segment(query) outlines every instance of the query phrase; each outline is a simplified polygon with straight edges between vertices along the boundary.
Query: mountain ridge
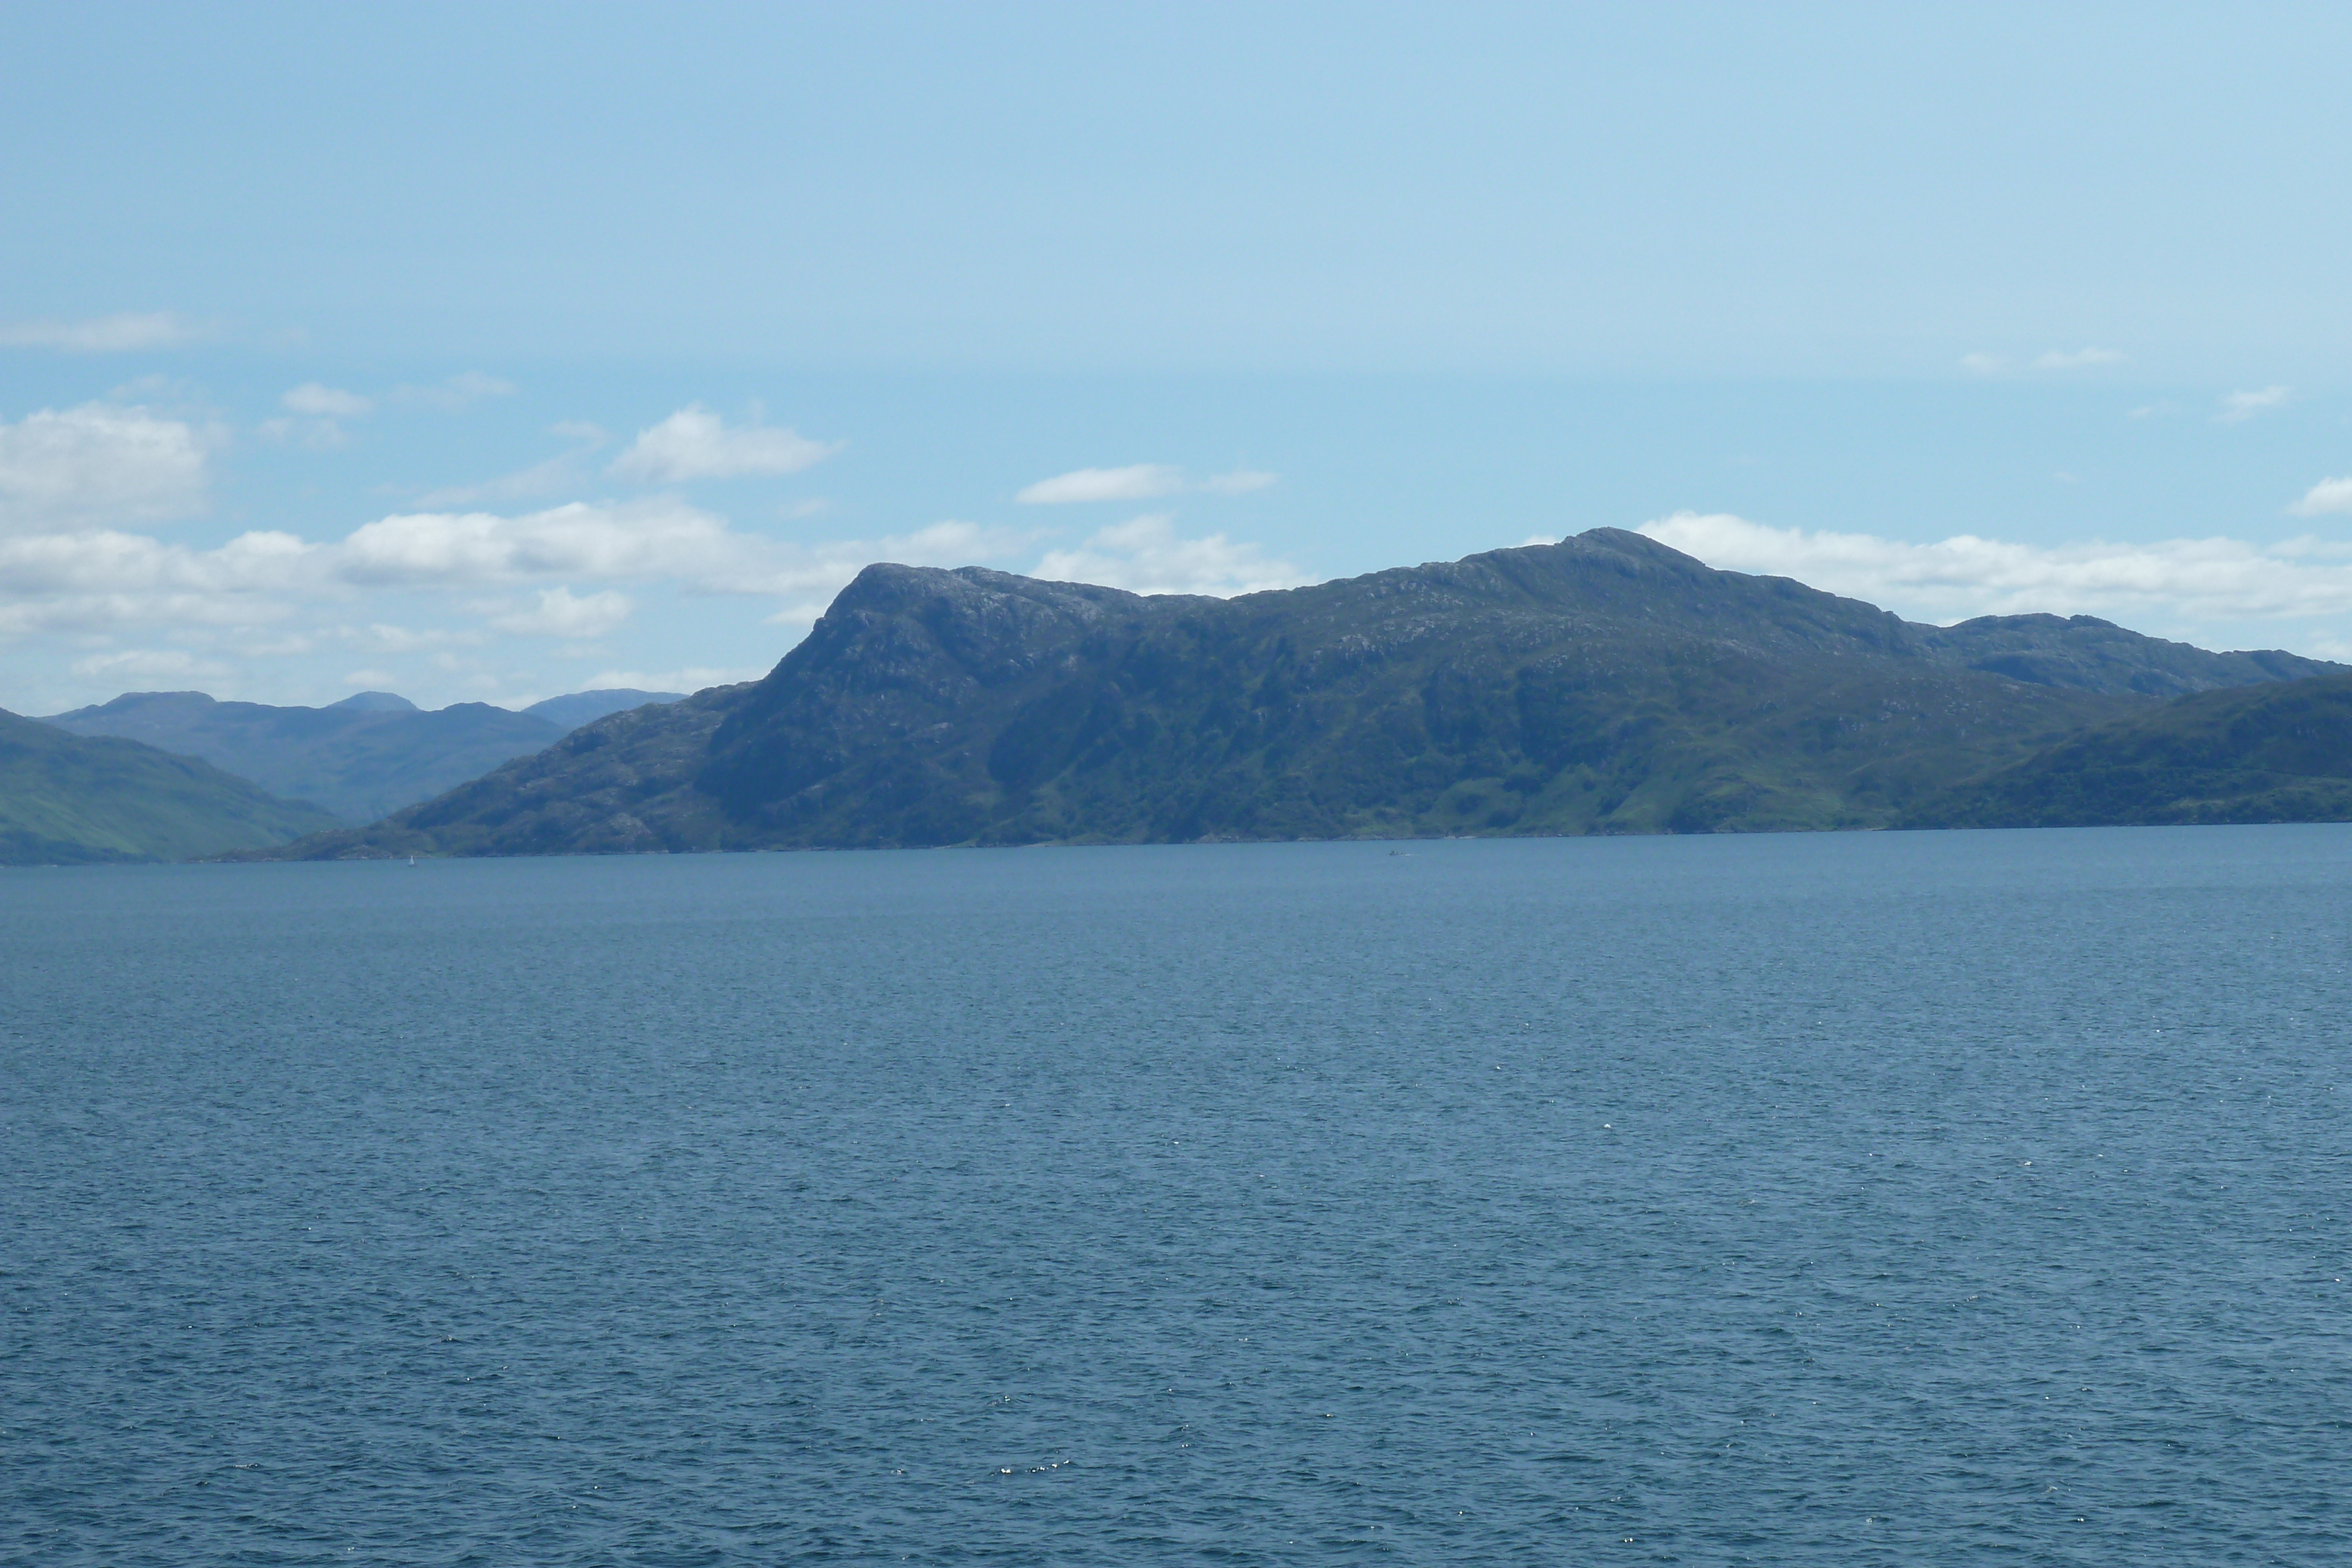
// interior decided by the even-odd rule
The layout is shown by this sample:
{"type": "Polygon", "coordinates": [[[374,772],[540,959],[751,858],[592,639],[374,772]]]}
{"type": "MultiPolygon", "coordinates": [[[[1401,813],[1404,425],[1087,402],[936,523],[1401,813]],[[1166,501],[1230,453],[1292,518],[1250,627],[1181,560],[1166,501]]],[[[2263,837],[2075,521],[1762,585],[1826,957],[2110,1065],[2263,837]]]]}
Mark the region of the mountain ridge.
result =
{"type": "Polygon", "coordinates": [[[1228,600],[1154,596],[973,569],[868,566],[765,679],[598,721],[546,749],[369,828],[320,835],[280,854],[499,853],[1546,832],[1683,831],[1890,826],[1952,781],[2019,763],[2053,741],[2156,704],[2165,693],[2335,668],[2282,653],[2210,653],[2085,618],[2002,617],[1937,629],[1788,580],[1718,571],[1637,533],[1599,528],[1569,539],[1228,600]],[[1976,664],[2021,660],[2024,676],[1976,664]]]}
{"type": "Polygon", "coordinates": [[[427,799],[560,738],[565,730],[542,718],[476,702],[425,712],[388,693],[364,693],[320,709],[216,700],[201,692],[126,693],[111,701],[39,720],[73,734],[132,739],[179,755],[194,757],[279,797],[310,801],[347,823],[364,823],[427,799]]]}

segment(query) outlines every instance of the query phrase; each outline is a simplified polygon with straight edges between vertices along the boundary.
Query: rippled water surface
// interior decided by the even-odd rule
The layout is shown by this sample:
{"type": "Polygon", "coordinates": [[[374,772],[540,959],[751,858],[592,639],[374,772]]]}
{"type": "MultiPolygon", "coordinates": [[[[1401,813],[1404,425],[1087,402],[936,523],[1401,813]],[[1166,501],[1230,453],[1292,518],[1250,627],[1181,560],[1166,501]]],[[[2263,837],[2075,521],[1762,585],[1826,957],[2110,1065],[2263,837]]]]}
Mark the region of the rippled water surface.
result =
{"type": "Polygon", "coordinates": [[[2344,1208],[2352,1169],[2352,829],[2289,828],[931,852],[0,872],[0,1561],[56,1563],[2339,1563],[2352,1560],[2352,1268],[2344,1208]]]}

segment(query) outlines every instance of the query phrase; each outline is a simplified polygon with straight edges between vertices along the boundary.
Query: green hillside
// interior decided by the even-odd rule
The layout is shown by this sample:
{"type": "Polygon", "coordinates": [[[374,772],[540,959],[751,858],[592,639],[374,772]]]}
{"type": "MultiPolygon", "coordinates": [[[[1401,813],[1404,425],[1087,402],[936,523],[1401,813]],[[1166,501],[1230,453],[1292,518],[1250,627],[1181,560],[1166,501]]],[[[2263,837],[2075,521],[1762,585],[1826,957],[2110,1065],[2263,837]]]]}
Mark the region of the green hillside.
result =
{"type": "Polygon", "coordinates": [[[2331,675],[2197,694],[2068,737],[2020,762],[1925,801],[1905,818],[1913,826],[2032,826],[2352,821],[2352,676],[2331,675]]]}
{"type": "Polygon", "coordinates": [[[190,859],[278,844],[331,824],[333,818],[317,807],[279,800],[198,759],[172,755],[130,740],[77,737],[40,722],[0,711],[0,864],[190,859]]]}

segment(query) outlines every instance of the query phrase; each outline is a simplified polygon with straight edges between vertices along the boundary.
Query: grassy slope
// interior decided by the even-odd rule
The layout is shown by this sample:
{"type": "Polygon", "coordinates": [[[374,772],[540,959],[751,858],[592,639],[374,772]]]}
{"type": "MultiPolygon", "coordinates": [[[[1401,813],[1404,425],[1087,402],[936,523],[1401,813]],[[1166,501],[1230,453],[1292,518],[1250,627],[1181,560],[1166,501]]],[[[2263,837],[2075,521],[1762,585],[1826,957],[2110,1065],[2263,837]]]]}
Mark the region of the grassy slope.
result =
{"type": "Polygon", "coordinates": [[[0,711],[0,863],[64,863],[98,861],[182,860],[282,843],[332,822],[328,813],[304,803],[285,801],[195,758],[170,755],[132,741],[76,737],[41,723],[0,711]]]}
{"type": "Polygon", "coordinates": [[[2070,737],[1969,787],[1940,793],[1907,814],[1906,826],[2032,826],[2352,821],[2352,676],[2331,676],[2198,694],[2070,737]]]}

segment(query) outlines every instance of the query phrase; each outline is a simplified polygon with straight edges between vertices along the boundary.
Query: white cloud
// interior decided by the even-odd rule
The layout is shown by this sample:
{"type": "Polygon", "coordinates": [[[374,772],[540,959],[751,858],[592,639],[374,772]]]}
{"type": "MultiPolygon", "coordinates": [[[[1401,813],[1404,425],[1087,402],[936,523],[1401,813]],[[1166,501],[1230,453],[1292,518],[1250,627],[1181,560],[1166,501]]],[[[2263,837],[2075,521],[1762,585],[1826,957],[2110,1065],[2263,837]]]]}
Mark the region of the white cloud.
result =
{"type": "Polygon", "coordinates": [[[2147,544],[2096,543],[2050,549],[1962,535],[1924,545],[1860,534],[1771,528],[1731,515],[1682,513],[1643,524],[1638,531],[1720,569],[1790,577],[1811,585],[1940,622],[1990,613],[2089,613],[2105,616],[2158,612],[2194,622],[2344,614],[2352,608],[2352,547],[2304,538],[2266,548],[2231,538],[2176,539],[2147,544]]]}
{"type": "Polygon", "coordinates": [[[2352,512],[2352,476],[2326,478],[2317,483],[2299,500],[2287,508],[2289,514],[2306,517],[2352,512]]]}
{"type": "Polygon", "coordinates": [[[1015,500],[1023,504],[1045,505],[1151,499],[1190,491],[1223,495],[1236,495],[1265,488],[1277,482],[1277,475],[1241,469],[1192,483],[1181,468],[1167,465],[1145,464],[1116,468],[1083,468],[1030,484],[1015,493],[1015,500]]]}
{"type": "Polygon", "coordinates": [[[2060,371],[2124,363],[2128,356],[2115,350],[2093,347],[2085,347],[2073,351],[2050,350],[2038,357],[2034,362],[2035,368],[2047,371],[2060,371]]]}
{"type": "Polygon", "coordinates": [[[361,394],[327,387],[318,382],[310,382],[291,389],[281,396],[281,405],[290,413],[327,418],[348,418],[364,416],[374,407],[372,400],[361,394]]]}
{"type": "Polygon", "coordinates": [[[2005,361],[1999,356],[1979,352],[1973,352],[1962,355],[1958,362],[1960,368],[1973,374],[1989,375],[1997,373],[2004,368],[2005,361]]]}
{"type": "Polygon", "coordinates": [[[45,633],[100,632],[125,627],[246,627],[283,619],[292,612],[287,594],[316,590],[320,548],[279,533],[249,533],[213,550],[200,551],[142,536],[100,531],[0,539],[0,642],[45,633]]]}
{"type": "Polygon", "coordinates": [[[168,519],[199,512],[205,505],[210,436],[184,421],[159,416],[146,408],[95,402],[63,410],[41,410],[13,424],[0,423],[0,533],[168,519]]]}
{"type": "Polygon", "coordinates": [[[1231,542],[1223,533],[1190,539],[1178,537],[1170,516],[1154,513],[1098,531],[1075,550],[1048,552],[1039,562],[1035,575],[1047,580],[1093,583],[1148,594],[1204,594],[1219,597],[1300,585],[1310,580],[1288,562],[1267,557],[1256,544],[1231,542]]]}
{"type": "Polygon", "coordinates": [[[76,321],[49,319],[31,320],[0,326],[0,345],[47,347],[75,352],[112,352],[178,347],[199,334],[170,311],[152,313],[123,313],[76,321]]]}
{"type": "Polygon", "coordinates": [[[607,470],[614,477],[636,483],[682,483],[697,479],[784,475],[802,471],[840,449],[840,443],[822,443],[804,438],[790,428],[753,425],[728,430],[719,415],[697,403],[679,410],[655,425],[644,429],[607,470]]]}
{"type": "Polygon", "coordinates": [[[2217,422],[2228,423],[2241,423],[2284,405],[2290,399],[2293,389],[2280,385],[2273,385],[2258,391],[2236,391],[2224,396],[2214,417],[2217,422]]]}
{"type": "Polygon", "coordinates": [[[604,636],[626,620],[635,606],[627,596],[612,590],[576,598],[566,586],[541,591],[535,608],[494,615],[489,623],[499,630],[520,634],[584,641],[604,636]]]}
{"type": "Polygon", "coordinates": [[[758,553],[759,541],[730,531],[724,518],[676,501],[664,499],[615,506],[575,503],[514,517],[482,512],[397,514],[361,527],[340,546],[337,570],[341,580],[358,584],[478,587],[539,579],[723,578],[743,569],[745,556],[758,553]]]}
{"type": "Polygon", "coordinates": [[[1146,464],[1117,468],[1082,468],[1029,485],[1015,494],[1018,503],[1043,505],[1147,499],[1175,494],[1184,486],[1181,470],[1169,465],[1146,464]]]}

